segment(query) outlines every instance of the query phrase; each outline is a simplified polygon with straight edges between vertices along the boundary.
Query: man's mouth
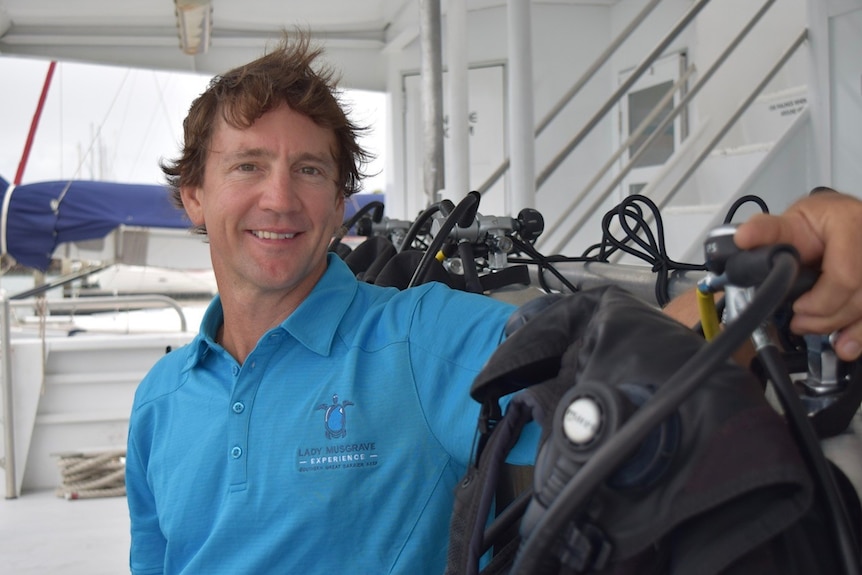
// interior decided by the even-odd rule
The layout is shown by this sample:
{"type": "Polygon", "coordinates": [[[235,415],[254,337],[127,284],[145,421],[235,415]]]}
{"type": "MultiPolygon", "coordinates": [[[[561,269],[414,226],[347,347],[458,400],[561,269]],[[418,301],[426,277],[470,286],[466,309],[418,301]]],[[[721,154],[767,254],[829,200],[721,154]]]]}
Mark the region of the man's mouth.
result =
{"type": "Polygon", "coordinates": [[[293,233],[278,233],[267,231],[256,230],[251,233],[256,237],[261,239],[272,240],[276,240],[289,239],[293,238],[297,234],[293,233]]]}

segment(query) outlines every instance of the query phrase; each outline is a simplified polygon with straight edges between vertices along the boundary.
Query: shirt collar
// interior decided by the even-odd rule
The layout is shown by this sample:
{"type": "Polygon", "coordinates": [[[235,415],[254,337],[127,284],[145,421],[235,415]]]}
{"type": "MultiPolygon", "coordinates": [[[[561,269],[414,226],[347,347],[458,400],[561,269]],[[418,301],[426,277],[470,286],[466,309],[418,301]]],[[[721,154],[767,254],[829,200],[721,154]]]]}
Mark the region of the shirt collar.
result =
{"type": "MultiPolygon", "coordinates": [[[[355,296],[358,282],[348,266],[334,253],[327,254],[327,270],[306,298],[294,312],[278,326],[291,335],[303,345],[320,355],[329,355],[339,325],[355,296]]],[[[216,335],[224,320],[223,310],[220,298],[217,294],[204,314],[189,365],[196,364],[215,343],[216,335]]]]}
{"type": "Polygon", "coordinates": [[[327,257],[328,264],[326,271],[308,296],[292,314],[280,326],[309,349],[320,355],[328,355],[341,321],[355,297],[358,282],[348,266],[335,254],[329,253],[327,257]]]}

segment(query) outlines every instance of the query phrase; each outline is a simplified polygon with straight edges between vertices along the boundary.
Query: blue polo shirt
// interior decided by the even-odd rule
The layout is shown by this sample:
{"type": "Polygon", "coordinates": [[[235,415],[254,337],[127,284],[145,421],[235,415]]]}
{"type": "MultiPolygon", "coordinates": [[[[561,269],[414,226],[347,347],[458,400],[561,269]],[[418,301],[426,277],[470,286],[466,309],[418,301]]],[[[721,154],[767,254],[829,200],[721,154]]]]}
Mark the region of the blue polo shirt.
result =
{"type": "MultiPolygon", "coordinates": [[[[441,573],[444,568],[454,487],[465,471],[475,436],[479,405],[468,396],[472,381],[502,339],[504,325],[514,307],[487,297],[453,290],[436,283],[401,291],[358,282],[341,259],[330,256],[328,269],[310,295],[290,317],[264,335],[241,366],[213,339],[223,320],[221,302],[216,296],[203,318],[200,334],[189,344],[164,356],[152,369],[137,389],[129,429],[126,481],[131,520],[131,571],[137,575],[164,573],[224,574],[397,573],[441,573]]],[[[521,453],[522,462],[531,462],[535,445],[521,453]]]]}

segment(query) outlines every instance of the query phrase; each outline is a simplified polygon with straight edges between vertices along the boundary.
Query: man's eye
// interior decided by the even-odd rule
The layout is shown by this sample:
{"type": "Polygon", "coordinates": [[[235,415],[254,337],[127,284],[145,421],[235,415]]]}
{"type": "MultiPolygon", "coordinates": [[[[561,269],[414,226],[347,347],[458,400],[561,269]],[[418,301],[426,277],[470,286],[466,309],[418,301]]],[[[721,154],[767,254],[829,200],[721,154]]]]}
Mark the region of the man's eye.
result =
{"type": "Polygon", "coordinates": [[[240,171],[247,172],[251,172],[255,170],[257,167],[253,164],[241,164],[236,168],[240,171]]]}
{"type": "Polygon", "coordinates": [[[322,172],[321,171],[315,167],[311,166],[305,166],[301,168],[300,169],[300,173],[304,174],[305,175],[318,175],[322,172]]]}

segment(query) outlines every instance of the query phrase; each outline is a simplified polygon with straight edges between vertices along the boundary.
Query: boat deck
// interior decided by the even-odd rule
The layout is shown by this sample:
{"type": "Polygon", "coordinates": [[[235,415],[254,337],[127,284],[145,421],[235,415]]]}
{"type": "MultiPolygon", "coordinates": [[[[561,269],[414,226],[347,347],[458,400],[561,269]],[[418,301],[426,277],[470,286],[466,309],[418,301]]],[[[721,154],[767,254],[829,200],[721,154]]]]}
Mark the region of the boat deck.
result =
{"type": "Polygon", "coordinates": [[[52,491],[38,491],[24,494],[16,499],[0,499],[0,555],[3,564],[2,572],[11,575],[115,575],[129,572],[128,561],[130,535],[127,502],[125,496],[70,500],[59,497],[52,491]]]}

